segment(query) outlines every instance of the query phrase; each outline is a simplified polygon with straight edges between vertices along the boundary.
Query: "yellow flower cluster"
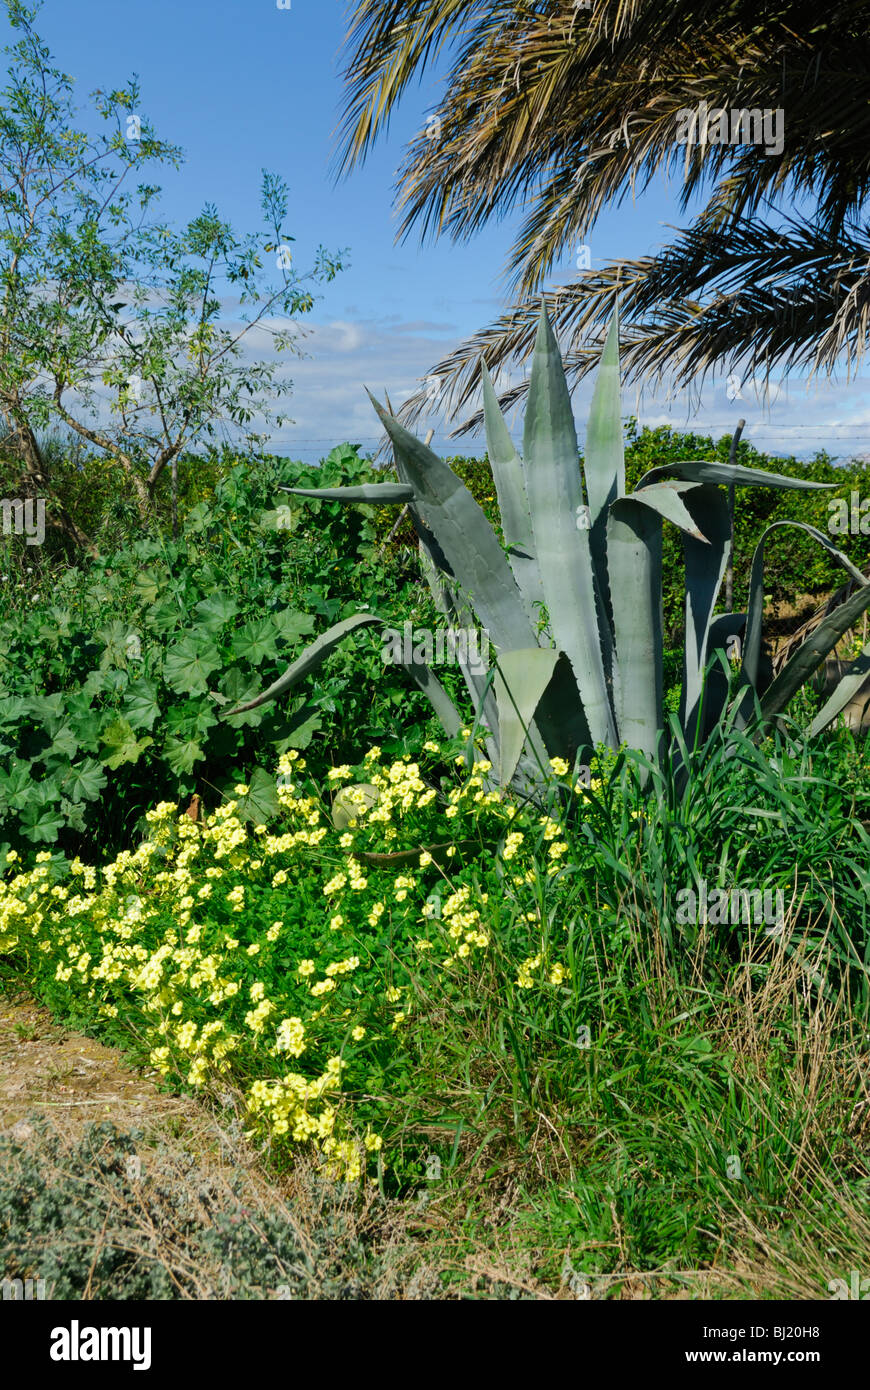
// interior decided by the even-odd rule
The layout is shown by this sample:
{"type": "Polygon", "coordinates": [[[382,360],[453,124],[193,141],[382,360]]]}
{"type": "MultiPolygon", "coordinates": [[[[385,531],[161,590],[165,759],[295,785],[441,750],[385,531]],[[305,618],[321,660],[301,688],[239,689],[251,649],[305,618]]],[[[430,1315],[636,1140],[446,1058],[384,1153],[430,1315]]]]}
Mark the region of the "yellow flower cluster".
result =
{"type": "MultiPolygon", "coordinates": [[[[305,791],[304,760],[292,749],[278,761],[279,833],[246,823],[239,799],[248,795],[242,783],[215,812],[196,822],[167,801],[147,813],[147,840],[100,871],[73,860],[68,879],[56,883],[51,852],[40,852],[33,869],[0,881],[0,951],[24,944],[52,975],[58,989],[88,1000],[98,1017],[131,1019],[153,1065],[164,1076],[182,1075],[193,1088],[211,1085],[229,1070],[244,1079],[246,1104],[255,1132],[316,1146],[335,1174],[351,1181],[365,1169],[366,1155],[380,1151],[380,1137],[369,1132],[362,1143],[347,1136],[341,1075],[364,1039],[379,1044],[411,1019],[414,996],[394,943],[402,942],[421,967],[428,952],[434,969],[472,963],[490,946],[486,894],[440,869],[443,889],[431,894],[433,874],[368,872],[353,850],[363,834],[391,842],[403,829],[442,823],[417,815],[440,797],[409,758],[384,765],[379,748],[368,751],[364,777],[378,789],[378,800],[360,805],[361,830],[336,834],[323,800],[305,791]],[[390,942],[373,983],[370,968],[381,938],[390,942]],[[286,1060],[304,1057],[306,1074],[281,1073],[286,1060]],[[306,911],[314,903],[309,937],[306,911]]],[[[485,785],[490,763],[478,758],[437,814],[455,823],[467,811],[472,824],[508,831],[502,857],[513,862],[503,885],[537,883],[531,818],[485,785]]],[[[540,820],[552,873],[569,850],[556,820],[540,820]]],[[[543,956],[524,960],[517,983],[525,989],[540,981],[543,956]]],[[[327,774],[334,791],[361,773],[343,765],[327,774]]],[[[566,979],[564,966],[545,964],[542,969],[551,986],[566,979]]],[[[419,869],[432,869],[432,854],[420,849],[419,869]]]]}

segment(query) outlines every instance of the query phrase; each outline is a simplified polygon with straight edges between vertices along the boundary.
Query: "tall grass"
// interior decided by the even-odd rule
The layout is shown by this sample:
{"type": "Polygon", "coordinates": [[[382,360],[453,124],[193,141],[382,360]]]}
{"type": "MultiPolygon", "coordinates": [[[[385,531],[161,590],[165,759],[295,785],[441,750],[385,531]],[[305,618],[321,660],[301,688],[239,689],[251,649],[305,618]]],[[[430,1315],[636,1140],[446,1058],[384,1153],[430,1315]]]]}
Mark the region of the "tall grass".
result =
{"type": "Polygon", "coordinates": [[[460,1006],[445,1010],[431,979],[417,978],[414,1090],[395,1100],[393,1119],[404,1128],[409,1155],[429,1147],[429,1208],[466,1213],[455,1239],[457,1257],[474,1233],[494,1224],[498,1240],[558,1284],[568,1279],[597,1296],[763,1296],[826,1298],[828,1282],[866,1264],[870,1186],[870,1035],[868,1029],[867,834],[861,822],[869,795],[858,746],[847,732],[802,748],[781,731],[760,748],[732,730],[693,758],[692,774],[681,793],[675,770],[619,755],[586,817],[569,826],[570,864],[555,881],[540,873],[534,893],[542,956],[566,951],[572,970],[560,988],[522,988],[516,981],[526,938],[528,896],[506,884],[487,922],[494,943],[480,977],[460,1006]],[[676,892],[704,878],[709,885],[783,888],[786,908],[781,930],[748,923],[679,923],[676,892]]]}

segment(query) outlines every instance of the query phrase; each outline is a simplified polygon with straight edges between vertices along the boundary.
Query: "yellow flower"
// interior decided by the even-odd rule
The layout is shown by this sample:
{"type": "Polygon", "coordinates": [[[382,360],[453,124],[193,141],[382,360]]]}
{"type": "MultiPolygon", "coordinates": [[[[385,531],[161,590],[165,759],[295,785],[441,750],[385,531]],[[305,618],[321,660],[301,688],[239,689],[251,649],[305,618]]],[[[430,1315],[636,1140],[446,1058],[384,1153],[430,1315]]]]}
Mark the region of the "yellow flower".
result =
{"type": "Polygon", "coordinates": [[[535,984],[531,973],[540,967],[542,956],[539,954],[533,957],[527,958],[519,968],[516,982],[519,987],[525,989],[530,989],[535,984]]]}
{"type": "Polygon", "coordinates": [[[568,774],[569,768],[568,764],[562,757],[555,757],[550,759],[550,767],[556,775],[564,777],[568,774]]]}
{"type": "Polygon", "coordinates": [[[352,1031],[351,1036],[354,1041],[360,1041],[365,1037],[366,1029],[361,1026],[356,1026],[352,1031]]]}
{"type": "Polygon", "coordinates": [[[304,978],[308,977],[314,973],[316,968],[314,961],[309,959],[304,959],[299,965],[297,969],[297,973],[304,978]]]}
{"type": "Polygon", "coordinates": [[[549,973],[549,979],[550,983],[557,986],[561,984],[566,977],[566,970],[560,963],[553,965],[549,973]]]}

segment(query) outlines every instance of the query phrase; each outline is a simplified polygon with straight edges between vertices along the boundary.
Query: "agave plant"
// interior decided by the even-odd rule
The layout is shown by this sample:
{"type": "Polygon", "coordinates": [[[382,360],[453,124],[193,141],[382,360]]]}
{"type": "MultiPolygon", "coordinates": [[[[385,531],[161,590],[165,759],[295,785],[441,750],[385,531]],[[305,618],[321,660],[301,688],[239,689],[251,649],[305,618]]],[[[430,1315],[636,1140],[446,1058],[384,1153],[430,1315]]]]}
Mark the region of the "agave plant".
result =
{"type": "MultiPolygon", "coordinates": [[[[624,744],[653,756],[665,733],[663,701],[662,534],[665,520],[680,529],[685,559],[686,627],[680,724],[685,743],[694,747],[722,718],[730,697],[725,654],[742,638],[742,661],[733,718],[740,727],[777,716],[870,601],[870,583],[824,534],[803,523],[778,522],[765,531],[753,557],[747,613],[714,613],[732,545],[727,489],[734,486],[813,489],[824,485],[728,463],[688,460],[650,469],[628,495],[625,484],[617,318],[611,321],[595,384],[582,471],[566,378],[549,319],[542,308],[530,374],[522,459],[516,452],[484,363],[481,368],[488,454],[499,505],[504,545],[468,490],[444,461],[369,395],[393,445],[398,481],[327,489],[285,488],[299,496],[408,507],[418,536],[422,566],[436,603],[455,628],[477,623],[487,631],[496,654],[492,669],[483,673],[460,661],[476,717],[488,731],[487,749],[497,782],[529,784],[554,756],[572,762],[602,744],[613,749],[624,744]],[[771,531],[790,524],[809,532],[860,585],[858,592],[824,621],[769,685],[764,673],[762,629],[764,549],[771,531]]],[[[279,697],[318,665],[343,638],[363,625],[384,622],[374,614],[359,614],[328,629],[273,685],[233,714],[279,697]]],[[[407,662],[450,736],[465,722],[428,665],[407,662]]],[[[826,723],[844,707],[869,665],[867,649],[822,711],[826,723]]]]}

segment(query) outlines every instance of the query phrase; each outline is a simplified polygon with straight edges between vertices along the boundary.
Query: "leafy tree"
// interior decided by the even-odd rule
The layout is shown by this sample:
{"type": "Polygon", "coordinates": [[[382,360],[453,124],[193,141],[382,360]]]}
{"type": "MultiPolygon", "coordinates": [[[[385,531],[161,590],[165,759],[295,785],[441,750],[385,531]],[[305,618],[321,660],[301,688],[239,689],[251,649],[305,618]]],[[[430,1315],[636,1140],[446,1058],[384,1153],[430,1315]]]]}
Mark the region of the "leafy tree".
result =
{"type": "Polygon", "coordinates": [[[58,69],[32,26],[37,12],[18,0],[4,0],[18,42],[8,48],[8,79],[0,106],[0,411],[7,430],[6,446],[20,463],[23,494],[53,498],[48,518],[80,546],[88,539],[54,494],[40,438],[61,426],[84,440],[123,469],[144,518],[161,474],[170,467],[176,497],[178,455],[223,427],[236,428],[248,445],[264,439],[252,426],[256,415],[270,425],[285,421],[266,402],[291,390],[291,383],[276,378],[278,361],[247,361],[244,340],[254,326],[271,333],[278,352],[294,345],[293,319],[313,306],[311,282],[332,279],[342,260],[320,248],[311,271],[298,275],[282,225],[287,213],[287,188],[279,177],[263,172],[262,203],[266,231],[239,237],[210,204],[180,232],[151,217],[159,188],[147,179],[149,165],[180,165],[180,150],[159,139],[141,109],[138,83],[93,94],[96,131],[76,128],[71,79],[58,69]],[[226,318],[228,298],[239,306],[233,323],[226,318]]]}
{"type": "MultiPolygon", "coordinates": [[[[509,263],[522,298],[489,326],[430,369],[443,383],[441,398],[457,412],[477,388],[480,353],[492,369],[529,353],[540,306],[532,300],[561,254],[589,235],[602,209],[645,187],[657,172],[680,178],[683,205],[707,189],[704,210],[661,254],[606,264],[547,294],[548,309],[564,343],[569,377],[576,381],[599,359],[602,330],[618,300],[623,322],[623,363],[629,376],[668,375],[685,384],[717,365],[767,372],[775,364],[830,370],[838,360],[857,361],[866,342],[870,291],[870,234],[859,218],[870,180],[870,46],[866,3],[841,0],[820,8],[814,0],[736,0],[714,4],[683,0],[358,0],[347,39],[345,120],[339,167],[346,170],[363,160],[413,80],[449,55],[442,99],[407,152],[399,174],[400,236],[415,230],[462,239],[517,205],[526,211],[509,263]],[[680,113],[701,108],[783,112],[782,145],[702,141],[700,120],[678,144],[680,113]],[[792,201],[802,215],[786,215],[792,201]]],[[[403,408],[403,418],[414,420],[433,404],[420,392],[403,408]]],[[[510,405],[526,391],[524,382],[502,400],[510,405]]]]}

